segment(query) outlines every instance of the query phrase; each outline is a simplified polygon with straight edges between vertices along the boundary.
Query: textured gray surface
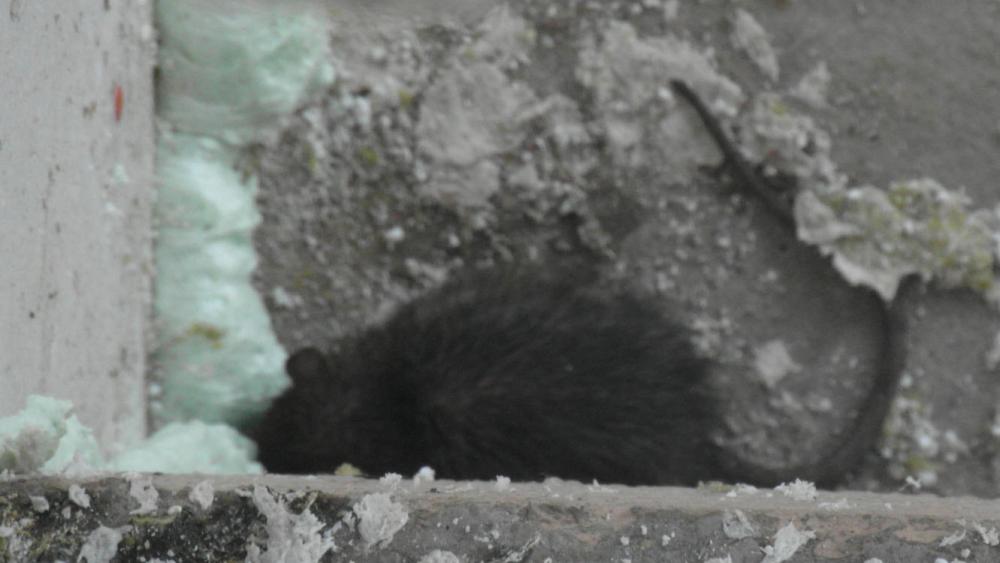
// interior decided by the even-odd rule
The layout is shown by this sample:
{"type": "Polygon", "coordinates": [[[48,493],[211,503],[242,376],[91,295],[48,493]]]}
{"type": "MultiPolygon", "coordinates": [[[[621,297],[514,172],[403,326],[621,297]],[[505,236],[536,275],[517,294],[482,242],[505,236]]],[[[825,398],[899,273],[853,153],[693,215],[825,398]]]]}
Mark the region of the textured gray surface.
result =
{"type": "Polygon", "coordinates": [[[799,500],[771,491],[728,493],[724,490],[658,489],[553,482],[498,487],[496,483],[400,482],[393,486],[384,482],[324,477],[294,478],[281,476],[228,478],[154,477],[146,488],[140,480],[119,477],[75,482],[35,479],[0,482],[0,561],[33,561],[74,560],[100,525],[121,534],[107,546],[116,548],[113,561],[171,560],[178,561],[316,561],[303,555],[321,541],[332,539],[337,548],[321,561],[415,562],[437,550],[448,551],[464,562],[611,561],[701,563],[710,559],[731,557],[732,563],[760,563],[778,530],[792,523],[799,533],[815,535],[786,558],[770,560],[809,563],[879,559],[884,563],[944,560],[995,561],[1000,555],[996,535],[1000,521],[993,501],[863,493],[822,493],[816,499],[799,500]],[[362,511],[358,504],[379,494],[388,494],[387,511],[362,511]],[[207,481],[214,493],[207,508],[192,498],[192,488],[207,481]],[[70,501],[69,485],[81,485],[90,499],[87,508],[70,501]],[[150,498],[154,489],[157,498],[144,509],[136,496],[150,498]],[[263,551],[259,559],[246,558],[255,547],[263,551]],[[379,515],[402,516],[407,519],[381,519],[379,515]],[[285,559],[275,558],[279,548],[285,549],[285,559]],[[48,509],[37,509],[43,496],[48,509]]]}
{"type": "Polygon", "coordinates": [[[43,3],[12,0],[0,4],[0,148],[0,265],[0,417],[20,410],[28,393],[41,393],[73,400],[82,421],[94,429],[102,444],[141,438],[145,428],[144,385],[147,317],[152,270],[150,244],[153,150],[152,67],[155,51],[150,2],[111,2],[82,4],[69,0],[43,3]],[[115,88],[122,90],[120,119],[115,112],[115,88]]]}
{"type": "MultiPolygon", "coordinates": [[[[767,89],[786,91],[819,61],[827,62],[832,76],[827,107],[794,106],[832,133],[836,161],[857,185],[928,174],[955,190],[964,185],[979,207],[996,205],[996,155],[1000,148],[996,107],[1000,107],[1000,4],[977,0],[944,14],[935,2],[834,3],[815,1],[760,3],[745,6],[769,32],[782,68],[778,84],[769,83],[730,42],[732,2],[682,3],[676,20],[665,20],[660,2],[514,3],[529,22],[534,45],[509,61],[483,52],[490,30],[470,34],[458,26],[427,26],[427,10],[412,27],[392,1],[341,16],[352,24],[335,29],[332,45],[343,80],[327,99],[314,103],[292,122],[282,143],[258,152],[262,173],[259,287],[265,295],[280,339],[290,350],[305,344],[332,345],[438,281],[452,268],[494,262],[534,260],[552,263],[583,259],[655,300],[669,302],[699,331],[704,348],[719,362],[718,379],[732,405],[730,442],[737,453],[772,461],[806,455],[848,417],[866,387],[875,356],[870,305],[754,202],[696,165],[712,161],[712,150],[698,129],[680,144],[646,135],[639,156],[618,155],[601,122],[611,109],[595,105],[596,89],[579,81],[580,56],[587,42],[624,22],[644,39],[673,34],[716,52],[720,70],[750,94],[767,89]],[[481,158],[454,178],[454,162],[469,154],[442,154],[428,139],[440,131],[427,123],[462,123],[466,113],[489,116],[472,130],[498,130],[487,139],[456,137],[449,146],[481,158]],[[753,375],[754,351],[774,339],[782,341],[801,368],[768,391],[753,375]],[[525,96],[562,94],[573,109],[548,109],[537,118],[497,124],[507,112],[495,102],[525,96]],[[442,105],[442,93],[479,57],[494,62],[501,80],[483,87],[485,73],[461,85],[457,106],[442,105]],[[561,147],[554,129],[579,118],[586,140],[561,147]]],[[[997,407],[998,385],[984,358],[1000,325],[1000,318],[983,300],[970,295],[930,290],[912,300],[909,362],[902,396],[914,400],[889,442],[892,466],[874,454],[853,487],[893,490],[906,475],[932,467],[940,493],[996,496],[998,441],[989,429],[997,407]]],[[[661,78],[628,74],[629,68],[611,66],[622,84],[655,90],[661,78]]],[[[626,117],[654,124],[660,117],[627,107],[626,117]]]]}

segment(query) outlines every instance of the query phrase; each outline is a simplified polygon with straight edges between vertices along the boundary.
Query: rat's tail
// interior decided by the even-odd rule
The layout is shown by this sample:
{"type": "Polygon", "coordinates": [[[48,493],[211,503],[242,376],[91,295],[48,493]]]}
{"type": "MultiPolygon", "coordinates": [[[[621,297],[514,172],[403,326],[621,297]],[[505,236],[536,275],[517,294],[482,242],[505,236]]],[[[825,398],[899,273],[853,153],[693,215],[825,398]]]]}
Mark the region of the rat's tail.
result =
{"type": "Polygon", "coordinates": [[[764,486],[772,486],[797,479],[812,481],[822,488],[829,488],[843,482],[861,463],[866,455],[876,447],[881,436],[884,423],[896,394],[905,363],[906,351],[906,318],[903,306],[906,296],[919,284],[919,276],[909,276],[903,280],[896,298],[889,306],[873,291],[869,290],[874,309],[881,313],[875,319],[880,325],[881,340],[875,344],[882,350],[871,387],[858,408],[857,415],[833,436],[821,449],[816,461],[785,467],[771,467],[741,459],[734,459],[727,468],[731,480],[748,482],[764,486]]]}
{"type": "MultiPolygon", "coordinates": [[[[873,290],[868,290],[873,309],[877,311],[881,338],[877,344],[882,352],[872,386],[861,405],[855,418],[835,436],[816,461],[795,466],[774,468],[743,460],[726,461],[729,477],[735,480],[771,486],[798,478],[815,482],[821,486],[831,486],[841,481],[860,464],[867,452],[874,448],[882,432],[882,428],[898,386],[905,362],[906,350],[906,332],[903,304],[905,297],[918,282],[917,276],[912,275],[903,279],[896,297],[891,304],[886,304],[873,290]]],[[[794,228],[795,222],[790,203],[782,198],[764,179],[759,176],[728,137],[717,120],[696,93],[682,81],[672,79],[670,83],[675,93],[688,102],[696,112],[737,176],[737,180],[758,197],[790,228],[794,228]]]]}

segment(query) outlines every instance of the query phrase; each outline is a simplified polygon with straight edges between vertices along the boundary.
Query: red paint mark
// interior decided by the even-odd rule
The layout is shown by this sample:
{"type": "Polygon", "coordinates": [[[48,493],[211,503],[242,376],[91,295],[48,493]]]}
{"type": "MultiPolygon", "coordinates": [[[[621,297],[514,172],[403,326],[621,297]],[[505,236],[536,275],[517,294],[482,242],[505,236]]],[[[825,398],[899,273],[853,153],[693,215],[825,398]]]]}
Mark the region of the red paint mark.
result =
{"type": "Polygon", "coordinates": [[[120,85],[116,85],[114,89],[114,113],[116,122],[120,122],[122,117],[124,102],[124,93],[122,88],[120,85]]]}

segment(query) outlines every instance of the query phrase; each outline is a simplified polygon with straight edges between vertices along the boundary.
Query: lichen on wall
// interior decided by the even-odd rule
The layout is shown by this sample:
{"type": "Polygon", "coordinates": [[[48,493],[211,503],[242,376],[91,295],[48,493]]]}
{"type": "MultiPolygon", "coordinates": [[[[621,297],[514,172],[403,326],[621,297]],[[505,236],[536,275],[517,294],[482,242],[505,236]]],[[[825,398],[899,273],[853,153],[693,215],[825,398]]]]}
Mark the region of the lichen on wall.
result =
{"type": "Polygon", "coordinates": [[[972,210],[970,199],[960,192],[950,191],[933,179],[922,178],[892,183],[886,191],[866,185],[835,193],[819,193],[805,192],[797,199],[796,210],[801,238],[832,253],[834,264],[849,282],[871,286],[887,300],[894,296],[900,280],[908,274],[918,274],[926,280],[932,279],[944,287],[966,287],[979,292],[996,303],[995,238],[1000,231],[1000,219],[991,210],[972,210]]]}
{"type": "Polygon", "coordinates": [[[831,158],[832,147],[829,135],[807,116],[796,113],[777,93],[766,93],[755,97],[749,110],[740,116],[740,144],[752,161],[764,163],[766,173],[795,177],[798,188],[794,208],[798,237],[831,256],[834,265],[847,282],[872,288],[888,301],[894,297],[900,281],[907,275],[916,274],[943,287],[962,287],[975,290],[996,305],[1000,302],[1000,292],[994,270],[1000,236],[1000,216],[996,210],[973,208],[971,199],[960,190],[949,189],[930,177],[895,181],[885,189],[867,185],[852,185],[831,158]]]}

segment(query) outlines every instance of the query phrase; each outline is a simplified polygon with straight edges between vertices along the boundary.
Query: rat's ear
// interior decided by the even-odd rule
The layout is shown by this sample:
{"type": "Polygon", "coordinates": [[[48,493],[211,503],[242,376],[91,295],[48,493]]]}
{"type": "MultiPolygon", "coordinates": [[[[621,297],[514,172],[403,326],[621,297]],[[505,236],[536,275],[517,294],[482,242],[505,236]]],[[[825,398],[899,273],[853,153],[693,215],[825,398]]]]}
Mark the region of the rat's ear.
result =
{"type": "Polygon", "coordinates": [[[329,376],[329,368],[325,357],[318,349],[311,347],[307,347],[298,350],[289,356],[285,364],[286,371],[291,378],[294,384],[299,384],[329,376]]]}

